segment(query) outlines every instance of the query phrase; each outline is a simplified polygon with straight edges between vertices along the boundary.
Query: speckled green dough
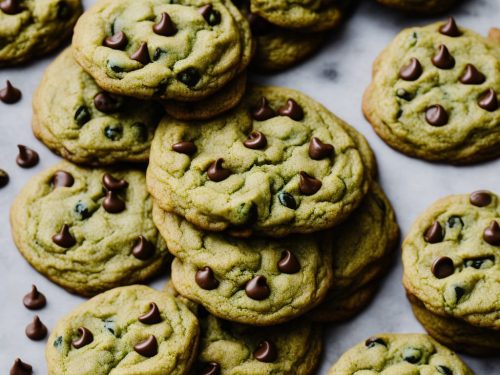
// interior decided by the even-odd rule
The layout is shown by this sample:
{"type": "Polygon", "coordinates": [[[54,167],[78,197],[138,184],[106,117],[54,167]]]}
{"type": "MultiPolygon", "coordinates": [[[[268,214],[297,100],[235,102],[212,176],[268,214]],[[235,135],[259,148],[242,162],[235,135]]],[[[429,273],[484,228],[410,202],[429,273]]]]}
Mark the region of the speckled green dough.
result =
{"type": "Polygon", "coordinates": [[[122,97],[118,99],[121,103],[115,112],[106,114],[96,108],[94,102],[95,95],[102,92],[90,76],[74,61],[71,50],[67,49],[48,67],[34,98],[33,107],[33,130],[36,136],[50,148],[65,158],[76,163],[96,165],[107,165],[122,162],[148,162],[149,152],[154,130],[161,117],[162,111],[155,103],[122,97]],[[116,133],[109,133],[110,129],[115,129],[116,133]]]}
{"type": "Polygon", "coordinates": [[[421,334],[393,334],[383,333],[372,336],[381,340],[385,343],[376,343],[367,347],[365,342],[360,343],[344,353],[330,370],[328,375],[412,375],[418,374],[425,375],[441,375],[445,374],[462,375],[475,375],[463,361],[453,352],[438,343],[428,336],[421,334]]]}
{"type": "Polygon", "coordinates": [[[146,190],[144,172],[137,170],[83,169],[65,161],[34,176],[18,195],[11,209],[11,221],[14,240],[19,250],[35,269],[66,289],[85,296],[90,296],[117,286],[141,282],[157,273],[163,267],[168,251],[152,220],[152,200],[146,190]],[[123,212],[111,214],[105,211],[102,205],[105,194],[102,182],[104,173],[111,173],[113,177],[126,180],[130,185],[117,194],[125,201],[126,208],[123,212]],[[130,253],[141,234],[155,246],[155,254],[147,260],[139,260],[130,253]],[[76,244],[67,249],[53,243],[52,236],[59,232],[63,224],[67,224],[76,244]],[[61,170],[71,173],[74,179],[74,186],[53,188],[52,181],[55,172],[61,170]]]}
{"type": "Polygon", "coordinates": [[[166,374],[177,375],[187,374],[195,356],[199,333],[198,321],[186,306],[169,294],[157,291],[145,286],[133,286],[117,288],[101,294],[82,304],[58,322],[47,342],[46,355],[49,375],[134,375],[139,374],[162,375],[166,374]],[[134,351],[134,346],[151,335],[155,335],[158,345],[158,353],[149,359],[134,351]],[[70,342],[78,338],[78,327],[86,327],[93,335],[93,342],[79,349],[74,348],[70,342]],[[159,323],[148,325],[141,322],[137,318],[149,311],[152,301],[157,305],[162,319],[159,323]]]}
{"type": "Polygon", "coordinates": [[[0,10],[0,67],[20,63],[46,53],[58,47],[71,35],[73,27],[82,12],[81,0],[25,0],[21,2],[22,12],[10,15],[0,10]]]}
{"type": "Polygon", "coordinates": [[[413,225],[403,244],[403,259],[404,271],[403,282],[406,289],[423,303],[427,309],[436,314],[460,319],[472,325],[496,330],[500,330],[500,264],[498,260],[500,256],[500,247],[488,244],[483,238],[483,232],[494,219],[500,224],[500,205],[498,197],[492,193],[492,201],[487,207],[478,207],[470,204],[468,194],[450,196],[437,201],[420,216],[413,225]],[[431,269],[434,259],[445,256],[451,258],[454,264],[454,273],[448,277],[439,279],[433,275],[431,269]],[[425,241],[424,234],[428,227],[437,220],[443,229],[444,238],[442,242],[432,244],[425,241]],[[479,268],[471,266],[469,260],[484,259],[479,268]],[[457,288],[463,289],[463,295],[457,298],[457,288]]]}
{"type": "Polygon", "coordinates": [[[457,1],[453,0],[376,0],[381,4],[398,9],[411,12],[428,13],[432,13],[433,16],[437,12],[443,12],[450,8],[457,1]]]}
{"type": "Polygon", "coordinates": [[[275,236],[316,231],[330,227],[343,220],[358,206],[367,190],[371,172],[363,165],[362,156],[345,123],[319,104],[301,93],[290,89],[267,87],[254,87],[249,90],[240,105],[230,112],[211,121],[197,122],[195,126],[166,117],[161,121],[153,140],[147,176],[148,189],[162,209],[175,212],[195,224],[205,229],[219,231],[232,227],[244,226],[266,235],[275,236]],[[264,121],[254,121],[250,113],[264,95],[275,110],[286,103],[288,98],[294,99],[304,110],[304,119],[296,121],[287,116],[277,116],[264,121]],[[312,137],[317,137],[334,146],[334,155],[321,160],[312,160],[307,153],[312,137]],[[299,187],[299,174],[302,170],[322,182],[321,189],[312,195],[301,194],[299,187]],[[223,157],[223,167],[231,171],[231,176],[219,182],[210,181],[206,172],[212,162],[223,157]],[[255,150],[245,147],[243,143],[251,132],[256,130],[262,132],[267,140],[267,147],[262,150],[255,150]],[[190,156],[172,151],[172,145],[185,140],[193,141],[197,148],[197,154],[190,156]],[[283,205],[279,199],[280,192],[290,194],[296,202],[297,208],[293,209],[283,205]]]}
{"type": "Polygon", "coordinates": [[[248,65],[252,52],[252,41],[248,23],[229,0],[184,0],[178,1],[150,0],[138,2],[134,0],[105,0],[99,2],[83,15],[76,25],[73,46],[76,60],[94,77],[100,87],[114,93],[145,98],[171,99],[189,101],[205,98],[220,89],[248,65]],[[169,15],[177,30],[174,36],[162,36],[154,33],[152,27],[160,18],[163,11],[169,15]],[[129,39],[125,50],[116,50],[102,45],[105,38],[122,30],[129,39]],[[214,10],[220,14],[220,22],[212,26],[201,15],[199,8],[210,3],[214,10]],[[137,50],[142,42],[147,42],[151,62],[145,65],[129,57],[137,50]],[[199,79],[194,85],[181,82],[177,77],[194,68],[199,75],[199,79]]]}
{"type": "Polygon", "coordinates": [[[373,79],[364,96],[363,107],[365,115],[381,138],[392,147],[408,155],[434,161],[443,161],[459,164],[469,163],[495,157],[500,153],[500,109],[491,112],[479,107],[477,102],[482,93],[491,88],[500,94],[500,45],[460,26],[461,37],[449,37],[438,32],[441,22],[424,27],[415,27],[404,30],[396,38],[382,53],[374,64],[373,79]],[[425,121],[425,108],[437,104],[442,105],[449,115],[448,124],[443,126],[432,126],[425,121]],[[436,68],[431,60],[440,44],[444,44],[455,59],[455,67],[447,70],[436,68]],[[399,78],[399,70],[408,64],[411,58],[418,58],[423,70],[422,74],[416,81],[406,81],[399,78]],[[464,84],[459,81],[467,64],[472,64],[487,77],[483,84],[464,84]],[[408,97],[406,100],[397,96],[398,91],[408,97]]]}

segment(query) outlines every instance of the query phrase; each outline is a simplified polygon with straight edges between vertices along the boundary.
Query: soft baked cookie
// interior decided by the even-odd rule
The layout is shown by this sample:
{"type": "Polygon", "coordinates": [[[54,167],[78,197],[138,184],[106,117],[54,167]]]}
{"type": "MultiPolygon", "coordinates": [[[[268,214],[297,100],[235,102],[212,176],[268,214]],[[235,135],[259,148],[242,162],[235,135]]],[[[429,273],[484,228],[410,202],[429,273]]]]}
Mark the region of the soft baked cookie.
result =
{"type": "Polygon", "coordinates": [[[273,325],[293,319],[314,307],[324,298],[332,282],[332,263],[330,240],[319,235],[296,235],[277,240],[253,238],[239,239],[226,234],[205,232],[197,228],[176,214],[165,212],[155,205],[153,209],[153,220],[166,241],[170,252],[177,257],[172,265],[171,278],[176,290],[182,295],[202,305],[213,314],[224,319],[251,325],[273,325]]]}
{"type": "Polygon", "coordinates": [[[403,30],[375,61],[372,82],[364,94],[363,109],[366,117],[380,137],[392,147],[408,155],[434,161],[441,161],[456,164],[470,163],[497,157],[500,153],[500,45],[467,29],[457,26],[451,17],[447,22],[436,23],[425,27],[415,27],[403,30]]]}
{"type": "Polygon", "coordinates": [[[82,12],[81,0],[2,0],[0,4],[0,67],[21,63],[46,53],[60,46],[71,35],[73,27],[82,12]]]}
{"type": "Polygon", "coordinates": [[[142,374],[161,375],[165,374],[180,375],[188,374],[192,363],[196,356],[199,337],[199,327],[197,319],[189,309],[171,295],[145,286],[134,285],[114,289],[99,295],[82,304],[58,322],[52,332],[46,347],[46,356],[49,375],[73,375],[142,374]]]}
{"type": "Polygon", "coordinates": [[[383,333],[371,337],[345,352],[329,371],[328,375],[379,374],[410,375],[417,374],[440,375],[475,375],[464,362],[453,352],[435,341],[429,336],[422,334],[395,334],[383,333]]]}
{"type": "Polygon", "coordinates": [[[165,243],[159,234],[152,220],[152,200],[146,190],[144,172],[139,170],[87,169],[63,162],[42,172],[31,179],[16,198],[11,209],[11,219],[13,238],[19,250],[35,269],[66,289],[84,296],[90,296],[117,286],[142,282],[161,270],[168,254],[165,243]]]}
{"type": "Polygon", "coordinates": [[[376,0],[381,4],[397,9],[409,12],[428,13],[432,13],[432,15],[439,12],[443,12],[447,10],[456,3],[456,0],[376,0]]]}
{"type": "Polygon", "coordinates": [[[218,91],[238,74],[244,71],[250,60],[252,52],[252,39],[248,23],[233,4],[228,0],[180,0],[172,3],[161,0],[146,0],[138,2],[134,0],[104,0],[97,3],[84,14],[77,23],[73,40],[73,47],[76,59],[90,75],[94,77],[99,86],[114,93],[149,99],[154,98],[166,100],[194,101],[203,99],[218,91]]]}
{"type": "MultiPolygon", "coordinates": [[[[489,191],[477,191],[469,195],[455,195],[444,198],[436,202],[417,219],[403,244],[403,259],[404,271],[403,282],[413,304],[420,304],[435,315],[460,320],[464,327],[480,327],[499,338],[500,326],[500,284],[500,266],[498,260],[500,253],[500,204],[498,196],[489,191]]],[[[452,340],[462,344],[468,341],[468,336],[460,337],[457,333],[452,340]]],[[[469,352],[477,351],[471,341],[469,352]]],[[[440,331],[439,327],[434,327],[431,331],[440,331]]],[[[498,351],[498,339],[495,347],[498,351]]],[[[484,346],[488,346],[485,339],[484,346]]]]}
{"type": "Polygon", "coordinates": [[[272,87],[252,87],[235,109],[210,121],[192,123],[176,121],[167,116],[160,122],[153,141],[147,175],[148,189],[162,209],[176,213],[202,228],[215,231],[243,227],[265,235],[282,236],[292,233],[305,233],[328,228],[342,221],[358,206],[368,189],[371,173],[364,164],[357,145],[346,129],[347,125],[318,103],[294,90],[272,87]]]}
{"type": "Polygon", "coordinates": [[[67,159],[76,163],[96,165],[106,165],[124,162],[147,162],[149,158],[149,151],[155,128],[162,115],[161,108],[153,102],[142,101],[137,99],[109,94],[98,87],[93,79],[74,61],[71,49],[68,48],[48,67],[34,97],[33,106],[33,130],[35,135],[52,150],[67,159]]]}

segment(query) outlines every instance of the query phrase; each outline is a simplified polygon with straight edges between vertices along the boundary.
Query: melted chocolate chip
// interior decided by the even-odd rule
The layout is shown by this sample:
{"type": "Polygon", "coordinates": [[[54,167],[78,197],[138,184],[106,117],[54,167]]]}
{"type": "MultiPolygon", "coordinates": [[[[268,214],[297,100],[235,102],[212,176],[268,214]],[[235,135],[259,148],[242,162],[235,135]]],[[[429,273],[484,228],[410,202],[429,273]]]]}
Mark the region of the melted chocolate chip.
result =
{"type": "Polygon", "coordinates": [[[279,115],[283,116],[287,116],[296,121],[299,121],[303,119],[304,115],[303,109],[302,108],[297,102],[290,98],[289,97],[286,104],[280,108],[278,110],[279,115]]]}
{"type": "Polygon", "coordinates": [[[203,367],[197,373],[197,375],[220,375],[221,371],[221,368],[219,364],[214,362],[210,362],[203,365],[203,367]]]}
{"type": "Polygon", "coordinates": [[[281,192],[278,194],[278,198],[280,202],[280,204],[286,207],[291,209],[295,209],[297,208],[297,204],[294,198],[290,193],[286,192],[281,192]]]}
{"type": "Polygon", "coordinates": [[[270,363],[274,362],[277,360],[278,356],[277,350],[275,345],[271,341],[267,340],[263,341],[262,341],[254,352],[254,358],[261,362],[270,363]]]}
{"type": "Polygon", "coordinates": [[[143,341],[140,342],[134,346],[134,350],[139,354],[145,357],[151,358],[151,357],[155,356],[158,352],[158,344],[156,339],[155,336],[151,335],[148,338],[143,341]]]}
{"type": "Polygon", "coordinates": [[[23,145],[18,145],[19,153],[16,159],[16,162],[20,167],[25,168],[29,168],[33,167],[37,165],[39,161],[39,156],[37,152],[23,145]]]}
{"type": "Polygon", "coordinates": [[[124,201],[120,199],[120,197],[113,191],[109,190],[106,192],[106,196],[102,203],[103,208],[109,213],[119,213],[125,210],[126,206],[124,201]]]}
{"type": "Polygon", "coordinates": [[[435,56],[432,57],[432,63],[437,67],[441,69],[450,69],[454,67],[455,65],[455,60],[445,45],[441,44],[438,48],[438,51],[435,56]]]}
{"type": "Polygon", "coordinates": [[[424,236],[425,241],[432,244],[441,242],[443,239],[443,233],[442,228],[439,222],[437,221],[436,221],[425,231],[424,236]]]}
{"type": "Polygon", "coordinates": [[[91,331],[84,327],[79,327],[78,330],[79,338],[72,341],[72,346],[77,349],[79,349],[93,342],[93,335],[91,331]]]}
{"type": "Polygon", "coordinates": [[[482,84],[486,79],[486,78],[475,66],[471,64],[467,64],[465,70],[463,74],[459,79],[460,82],[464,84],[482,84]]]}
{"type": "Polygon", "coordinates": [[[102,183],[107,190],[116,191],[123,189],[128,187],[128,183],[126,180],[122,179],[118,179],[114,178],[111,174],[107,173],[103,175],[102,183]]]}
{"type": "Polygon", "coordinates": [[[453,274],[455,269],[454,266],[453,261],[451,258],[447,257],[437,257],[433,262],[431,268],[431,270],[433,274],[436,278],[441,279],[445,278],[453,274]]]}
{"type": "Polygon", "coordinates": [[[145,260],[149,259],[153,256],[155,252],[155,248],[153,244],[144,237],[145,236],[140,235],[134,246],[132,250],[132,253],[134,257],[140,260],[145,260]]]}
{"type": "Polygon", "coordinates": [[[60,230],[60,232],[52,236],[52,241],[57,245],[64,248],[70,248],[76,244],[76,241],[69,231],[69,226],[65,223],[60,230]]]}
{"type": "Polygon", "coordinates": [[[300,271],[300,264],[298,260],[294,254],[288,250],[286,250],[282,252],[280,261],[278,263],[278,267],[279,271],[280,271],[287,274],[294,274],[300,271]]]}
{"type": "Polygon", "coordinates": [[[17,102],[21,99],[22,95],[20,90],[14,87],[8,79],[6,82],[6,87],[0,90],[0,101],[7,104],[13,104],[17,102]]]}
{"type": "Polygon", "coordinates": [[[149,325],[153,325],[161,322],[162,320],[158,306],[153,302],[151,302],[150,305],[150,310],[146,313],[138,318],[139,321],[145,324],[149,325]]]}
{"type": "Polygon", "coordinates": [[[383,339],[376,337],[369,337],[365,342],[365,346],[369,348],[371,348],[377,345],[380,345],[387,346],[387,345],[383,339]]]}
{"type": "Polygon", "coordinates": [[[471,194],[469,199],[471,204],[478,207],[484,207],[489,205],[492,201],[492,197],[490,192],[485,190],[479,190],[472,193],[471,194]]]}
{"type": "Polygon", "coordinates": [[[153,30],[156,34],[164,36],[171,36],[176,34],[177,30],[170,17],[166,12],[163,12],[161,16],[161,20],[156,24],[153,26],[153,30]]]}
{"type": "Polygon", "coordinates": [[[195,280],[199,287],[205,290],[212,290],[217,288],[220,282],[216,279],[214,274],[211,268],[207,266],[203,267],[203,268],[198,270],[195,275],[195,280]]]}
{"type": "Polygon", "coordinates": [[[0,4],[0,9],[6,14],[10,15],[14,15],[20,13],[22,10],[19,0],[3,0],[0,4]]]}
{"type": "Polygon", "coordinates": [[[121,31],[120,31],[111,36],[107,37],[103,42],[103,45],[110,48],[117,50],[124,50],[128,43],[128,39],[125,33],[121,31]]]}
{"type": "Polygon", "coordinates": [[[146,42],[141,42],[140,46],[139,47],[130,57],[132,59],[139,62],[144,65],[146,65],[150,63],[151,62],[149,54],[148,46],[146,42]]]}
{"type": "Polygon", "coordinates": [[[483,234],[483,239],[489,244],[493,246],[500,246],[500,227],[498,223],[498,222],[493,220],[490,224],[485,230],[483,234]]]}
{"type": "Polygon", "coordinates": [[[318,138],[317,137],[313,137],[310,143],[309,148],[309,155],[312,159],[316,160],[320,160],[331,156],[334,150],[334,149],[333,145],[324,143],[318,138]]]}
{"type": "Polygon", "coordinates": [[[447,23],[443,25],[439,28],[439,32],[444,35],[452,37],[457,37],[461,35],[461,34],[453,17],[449,17],[447,23]]]}
{"type": "Polygon", "coordinates": [[[47,328],[41,321],[38,316],[35,316],[32,322],[26,326],[25,332],[26,336],[32,340],[37,341],[43,340],[47,335],[47,328]]]}
{"type": "Polygon", "coordinates": [[[179,153],[185,154],[190,156],[196,153],[197,149],[196,145],[192,142],[186,141],[182,141],[172,145],[172,150],[179,153]]]}
{"type": "Polygon", "coordinates": [[[25,295],[23,299],[23,303],[25,307],[31,310],[37,310],[41,309],[46,306],[46,297],[41,293],[40,293],[35,285],[32,285],[32,289],[29,293],[25,295]]]}
{"type": "Polygon", "coordinates": [[[255,120],[259,121],[263,121],[267,120],[276,116],[276,114],[272,108],[270,106],[267,99],[264,97],[262,97],[259,102],[259,105],[252,111],[252,115],[255,120]]]}
{"type": "Polygon", "coordinates": [[[108,114],[113,113],[119,110],[122,104],[118,97],[114,95],[110,94],[106,92],[99,92],[94,97],[94,104],[96,108],[101,112],[108,114]]]}
{"type": "Polygon", "coordinates": [[[189,87],[195,87],[198,82],[200,81],[201,77],[200,73],[194,68],[190,67],[181,72],[177,74],[177,79],[184,84],[189,87]]]}
{"type": "Polygon", "coordinates": [[[247,17],[253,35],[255,36],[259,36],[266,35],[272,32],[273,28],[273,25],[265,19],[254,13],[250,13],[247,17]]]}
{"type": "Polygon", "coordinates": [[[299,188],[300,192],[305,195],[312,195],[319,191],[322,185],[322,182],[303,171],[298,174],[300,175],[299,188]]]}
{"type": "Polygon", "coordinates": [[[421,75],[423,71],[422,67],[418,59],[416,58],[411,58],[410,62],[406,65],[401,68],[399,74],[400,78],[407,81],[414,81],[418,79],[421,75]]]}
{"type": "Polygon", "coordinates": [[[267,298],[270,294],[270,290],[265,277],[260,275],[256,276],[247,283],[245,289],[247,296],[255,300],[263,300],[267,298]]]}
{"type": "Polygon", "coordinates": [[[5,187],[8,183],[10,179],[8,174],[5,170],[1,169],[0,170],[0,188],[1,188],[5,187]]]}
{"type": "Polygon", "coordinates": [[[490,112],[492,112],[498,109],[499,107],[499,103],[498,101],[496,92],[492,89],[490,88],[480,95],[479,99],[478,100],[478,104],[481,108],[490,112]]]}
{"type": "Polygon", "coordinates": [[[230,176],[232,172],[222,167],[223,160],[224,159],[220,158],[213,162],[212,162],[207,171],[208,178],[213,181],[215,182],[219,182],[224,180],[230,176]]]}
{"type": "Polygon", "coordinates": [[[254,131],[249,135],[248,139],[243,142],[245,147],[252,149],[264,149],[267,145],[267,140],[264,134],[258,131],[254,131]]]}
{"type": "Polygon", "coordinates": [[[443,126],[447,124],[448,122],[448,115],[445,109],[440,105],[432,105],[426,109],[425,116],[426,120],[430,125],[435,126],[443,126]]]}
{"type": "Polygon", "coordinates": [[[32,366],[22,361],[21,359],[17,358],[14,363],[10,370],[10,375],[31,375],[33,371],[32,370],[32,366]]]}
{"type": "Polygon", "coordinates": [[[59,170],[54,173],[52,180],[52,183],[54,188],[63,187],[69,187],[73,186],[74,182],[74,179],[72,175],[68,172],[61,170],[59,170]]]}
{"type": "Polygon", "coordinates": [[[200,15],[201,14],[209,25],[214,26],[220,23],[221,19],[221,16],[219,12],[213,9],[213,7],[210,3],[206,5],[199,8],[200,15]]]}

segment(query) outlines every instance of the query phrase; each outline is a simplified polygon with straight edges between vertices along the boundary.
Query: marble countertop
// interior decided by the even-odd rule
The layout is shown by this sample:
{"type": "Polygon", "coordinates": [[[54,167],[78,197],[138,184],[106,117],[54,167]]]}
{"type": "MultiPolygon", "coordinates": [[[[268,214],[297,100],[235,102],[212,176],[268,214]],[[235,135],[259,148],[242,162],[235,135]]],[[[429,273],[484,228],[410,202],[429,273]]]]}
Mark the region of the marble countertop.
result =
{"type": "MultiPolygon", "coordinates": [[[[274,76],[262,76],[254,78],[263,83],[287,86],[304,92],[322,103],[365,135],[374,149],[378,160],[382,185],[393,204],[404,236],[417,216],[435,200],[449,194],[464,193],[479,189],[490,189],[500,193],[500,160],[474,166],[460,167],[433,164],[409,158],[392,150],[378,138],[362,115],[360,108],[363,91],[370,81],[371,65],[376,56],[403,27],[429,23],[444,18],[416,18],[386,9],[376,4],[374,0],[363,0],[342,27],[332,33],[324,49],[307,62],[293,69],[274,76]]],[[[33,270],[16,249],[11,238],[8,214],[13,199],[30,177],[57,162],[58,158],[34,138],[31,129],[31,98],[45,68],[54,57],[53,55],[22,67],[0,70],[0,87],[8,79],[23,91],[21,103],[11,106],[0,103],[0,167],[10,173],[10,183],[0,191],[0,326],[0,374],[7,374],[15,358],[20,357],[33,366],[35,375],[47,374],[44,356],[45,342],[31,342],[24,334],[25,328],[35,313],[22,307],[22,297],[30,290],[31,284],[35,283],[48,299],[47,307],[37,312],[50,330],[57,320],[83,301],[80,297],[71,295],[33,270]],[[41,161],[35,168],[24,170],[16,166],[17,144],[25,144],[39,152],[41,161]]],[[[413,315],[401,285],[402,269],[399,259],[384,281],[373,303],[357,317],[343,324],[326,327],[324,358],[317,374],[324,374],[343,352],[355,344],[378,332],[424,332],[413,315]]],[[[465,0],[450,13],[460,24],[486,35],[490,26],[500,27],[500,0],[465,0]]],[[[500,374],[500,359],[478,359],[462,356],[477,375],[500,374]]],[[[153,281],[152,286],[160,289],[168,276],[153,281]]],[[[94,0],[83,0],[87,8],[94,0]]]]}

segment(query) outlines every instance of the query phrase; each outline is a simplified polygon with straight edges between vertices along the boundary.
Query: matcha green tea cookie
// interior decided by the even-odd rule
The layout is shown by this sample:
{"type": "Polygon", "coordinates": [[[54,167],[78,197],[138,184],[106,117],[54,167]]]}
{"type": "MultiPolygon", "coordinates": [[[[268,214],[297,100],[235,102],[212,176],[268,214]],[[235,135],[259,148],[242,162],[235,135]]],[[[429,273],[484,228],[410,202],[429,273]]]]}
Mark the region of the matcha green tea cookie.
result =
{"type": "Polygon", "coordinates": [[[363,108],[365,115],[379,136],[392,147],[410,156],[435,161],[463,164],[494,158],[500,155],[500,44],[457,25],[451,17],[447,22],[442,22],[423,27],[415,27],[403,30],[375,61],[372,82],[364,94],[363,108]]]}
{"type": "Polygon", "coordinates": [[[201,228],[219,232],[229,228],[246,228],[265,235],[282,236],[293,233],[306,233],[328,228],[345,219],[360,203],[368,188],[371,172],[364,165],[361,154],[345,123],[315,101],[294,90],[272,87],[253,87],[248,90],[241,103],[234,109],[210,121],[192,123],[177,121],[165,116],[157,129],[152,145],[150,161],[147,174],[148,189],[163,210],[177,213],[201,228]]]}
{"type": "Polygon", "coordinates": [[[397,9],[409,12],[414,12],[421,13],[430,14],[434,15],[435,13],[447,11],[451,6],[455,4],[456,0],[376,0],[381,4],[397,9]]]}
{"type": "Polygon", "coordinates": [[[345,352],[329,371],[328,375],[378,374],[411,375],[415,374],[438,375],[475,375],[464,362],[453,352],[435,341],[429,336],[422,334],[395,334],[383,333],[371,337],[345,352]]]}
{"type": "Polygon", "coordinates": [[[153,212],[153,219],[167,243],[169,250],[177,257],[172,266],[172,281],[177,291],[182,295],[202,305],[213,314],[224,319],[251,325],[273,325],[287,321],[304,313],[320,303],[326,294],[332,282],[332,263],[330,239],[317,235],[296,235],[277,240],[255,238],[241,239],[222,233],[211,233],[200,230],[176,214],[166,212],[154,205],[153,212]]]}
{"type": "MultiPolygon", "coordinates": [[[[495,349],[498,354],[500,338],[500,266],[498,260],[500,256],[500,204],[498,196],[488,191],[476,191],[471,194],[449,196],[435,203],[417,219],[403,244],[403,257],[404,271],[403,282],[413,304],[424,308],[435,315],[461,322],[465,332],[479,328],[496,338],[495,349]]],[[[455,334],[452,339],[464,347],[464,343],[471,341],[463,350],[471,353],[479,352],[468,335],[462,336],[455,334]]],[[[434,323],[429,332],[437,332],[436,338],[439,340],[441,329],[434,323]]],[[[482,346],[487,347],[487,339],[482,346]]],[[[441,332],[444,336],[450,332],[441,332]]]]}
{"type": "Polygon", "coordinates": [[[334,282],[324,302],[311,313],[312,317],[319,321],[337,321],[346,319],[358,312],[369,302],[376,291],[376,280],[386,273],[399,237],[399,231],[394,212],[390,203],[378,184],[374,182],[369,192],[360,206],[345,222],[329,231],[332,238],[333,266],[334,282]]]}
{"type": "Polygon", "coordinates": [[[187,307],[168,293],[160,292],[145,286],[134,285],[114,289],[99,295],[82,304],[58,322],[53,330],[46,347],[46,356],[49,375],[96,375],[119,374],[181,375],[188,374],[196,355],[199,338],[199,327],[197,319],[187,307]]]}
{"type": "Polygon", "coordinates": [[[33,177],[19,194],[11,208],[11,222],[14,241],[22,254],[36,270],[69,291],[86,296],[90,296],[117,286],[143,282],[163,268],[168,251],[152,220],[152,200],[146,190],[144,173],[139,170],[83,169],[65,161],[33,177]]]}
{"type": "Polygon", "coordinates": [[[30,0],[1,0],[0,5],[0,67],[21,63],[46,53],[60,46],[71,35],[73,27],[82,12],[81,0],[46,0],[42,1],[30,0]]]}
{"type": "Polygon", "coordinates": [[[36,136],[51,149],[65,158],[77,163],[96,165],[107,165],[122,162],[148,162],[149,151],[155,128],[161,117],[161,108],[154,103],[110,94],[100,89],[89,75],[74,61],[71,50],[67,49],[49,66],[35,95],[33,103],[33,130],[36,136]]]}
{"type": "Polygon", "coordinates": [[[180,0],[173,2],[161,0],[104,0],[98,2],[81,17],[76,26],[73,44],[76,59],[102,88],[113,93],[148,99],[153,98],[165,100],[194,101],[208,97],[218,91],[245,69],[250,60],[253,48],[249,24],[229,0],[180,0]]]}

